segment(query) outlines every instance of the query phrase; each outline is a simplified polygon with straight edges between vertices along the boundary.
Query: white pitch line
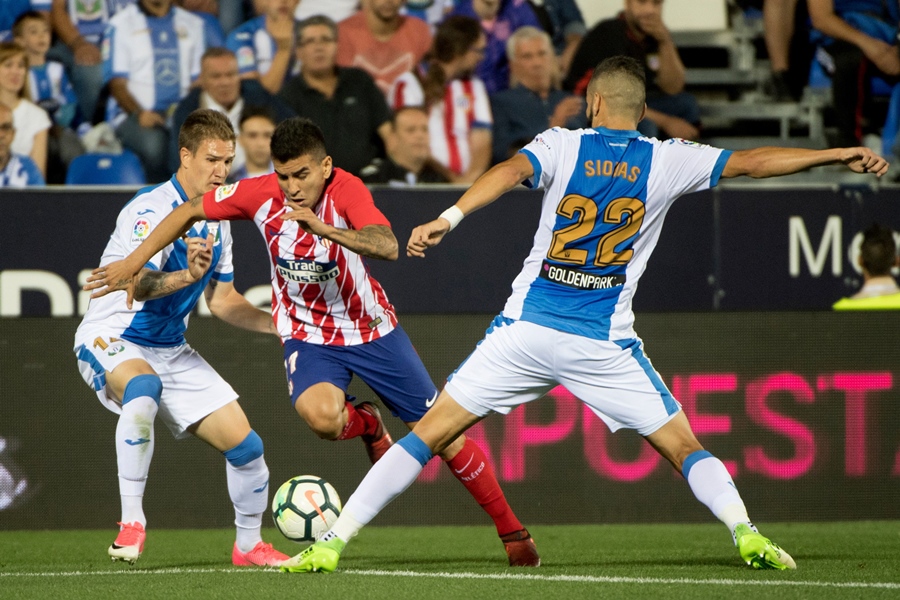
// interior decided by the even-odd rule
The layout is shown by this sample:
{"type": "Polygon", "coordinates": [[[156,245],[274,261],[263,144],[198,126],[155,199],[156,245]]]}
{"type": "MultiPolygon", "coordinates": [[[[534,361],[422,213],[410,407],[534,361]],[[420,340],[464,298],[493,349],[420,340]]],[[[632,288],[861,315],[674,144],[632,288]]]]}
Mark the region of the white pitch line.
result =
{"type": "MultiPolygon", "coordinates": [[[[774,580],[710,579],[631,577],[575,575],[548,575],[521,573],[500,573],[490,574],[467,572],[429,572],[351,569],[343,569],[336,575],[446,579],[499,580],[519,580],[580,583],[661,584],[736,586],[746,585],[754,586],[842,588],[863,589],[900,589],[900,583],[886,582],[842,582],[774,580]]],[[[190,568],[168,568],[164,569],[138,569],[95,571],[41,572],[0,572],[0,577],[65,577],[167,575],[216,573],[247,574],[266,574],[281,573],[276,569],[190,568]]]]}

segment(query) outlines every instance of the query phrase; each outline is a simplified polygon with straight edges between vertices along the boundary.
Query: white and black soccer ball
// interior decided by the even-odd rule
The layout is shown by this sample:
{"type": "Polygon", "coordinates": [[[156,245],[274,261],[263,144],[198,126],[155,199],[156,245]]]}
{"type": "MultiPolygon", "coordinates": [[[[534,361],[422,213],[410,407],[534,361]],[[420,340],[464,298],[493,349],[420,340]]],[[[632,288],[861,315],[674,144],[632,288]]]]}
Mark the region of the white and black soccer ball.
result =
{"type": "Polygon", "coordinates": [[[272,506],[272,513],[275,526],[287,538],[298,543],[314,542],[330,529],[339,516],[342,506],[340,498],[332,485],[320,477],[309,475],[303,475],[292,478],[280,486],[273,497],[272,506]]]}

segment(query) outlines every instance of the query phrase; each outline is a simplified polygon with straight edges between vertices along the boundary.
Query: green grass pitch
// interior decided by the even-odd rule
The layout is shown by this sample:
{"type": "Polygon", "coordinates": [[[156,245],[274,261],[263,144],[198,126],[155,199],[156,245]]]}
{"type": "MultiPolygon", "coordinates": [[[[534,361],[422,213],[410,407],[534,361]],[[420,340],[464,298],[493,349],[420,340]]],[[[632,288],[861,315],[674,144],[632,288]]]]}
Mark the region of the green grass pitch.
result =
{"type": "MultiPolygon", "coordinates": [[[[502,546],[491,529],[484,527],[368,527],[348,546],[338,571],[332,574],[285,574],[273,569],[235,568],[229,563],[233,534],[230,530],[150,530],[144,554],[135,566],[110,562],[105,552],[114,531],[0,531],[0,598],[116,598],[222,598],[275,600],[325,598],[337,600],[368,598],[410,599],[631,598],[691,599],[700,598],[813,598],[820,600],[835,598],[900,598],[900,521],[870,522],[767,524],[762,531],[777,541],[797,559],[798,570],[790,572],[756,571],[744,566],[722,525],[624,525],[536,526],[531,528],[544,562],[539,569],[508,569],[502,546]]],[[[282,538],[274,529],[266,529],[263,536],[285,553],[294,554],[303,549],[282,538]]]]}

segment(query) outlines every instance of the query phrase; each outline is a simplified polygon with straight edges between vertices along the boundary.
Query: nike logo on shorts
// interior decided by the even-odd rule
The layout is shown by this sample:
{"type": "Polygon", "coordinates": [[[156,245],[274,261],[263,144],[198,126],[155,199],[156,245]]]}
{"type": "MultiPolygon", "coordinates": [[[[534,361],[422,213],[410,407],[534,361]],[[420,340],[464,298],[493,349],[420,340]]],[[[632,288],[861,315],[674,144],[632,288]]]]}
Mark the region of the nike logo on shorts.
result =
{"type": "Polygon", "coordinates": [[[426,400],[425,403],[426,408],[431,408],[434,404],[438,396],[438,394],[436,391],[434,395],[430,400],[426,400]]]}
{"type": "Polygon", "coordinates": [[[131,446],[141,445],[142,444],[149,443],[150,441],[149,439],[145,438],[140,438],[136,440],[127,439],[126,438],[125,443],[131,446]]]}

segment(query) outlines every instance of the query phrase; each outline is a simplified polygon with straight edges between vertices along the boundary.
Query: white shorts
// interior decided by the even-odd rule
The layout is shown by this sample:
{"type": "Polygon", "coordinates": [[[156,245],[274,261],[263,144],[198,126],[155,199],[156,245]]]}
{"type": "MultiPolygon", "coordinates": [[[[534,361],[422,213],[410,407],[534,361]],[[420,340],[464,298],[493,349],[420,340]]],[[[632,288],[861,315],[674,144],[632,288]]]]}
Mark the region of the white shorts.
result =
{"type": "Polygon", "coordinates": [[[159,348],[143,346],[116,338],[116,333],[92,331],[92,336],[76,340],[75,354],[78,360],[78,367],[85,382],[93,389],[103,405],[116,414],[121,414],[121,403],[109,397],[106,392],[106,373],[111,372],[122,362],[133,359],[143,359],[159,376],[162,383],[162,391],[158,414],[177,439],[188,437],[187,428],[222,407],[237,399],[238,395],[228,383],[188,344],[170,348],[159,348]]]}
{"type": "Polygon", "coordinates": [[[562,385],[583,402],[613,431],[623,428],[634,429],[643,436],[653,433],[674,417],[681,409],[644,353],[641,340],[606,341],[596,340],[522,321],[512,321],[501,316],[496,319],[474,351],[448,379],[445,390],[464,408],[477,416],[485,416],[491,412],[506,414],[517,406],[541,397],[558,384],[562,385]]]}

